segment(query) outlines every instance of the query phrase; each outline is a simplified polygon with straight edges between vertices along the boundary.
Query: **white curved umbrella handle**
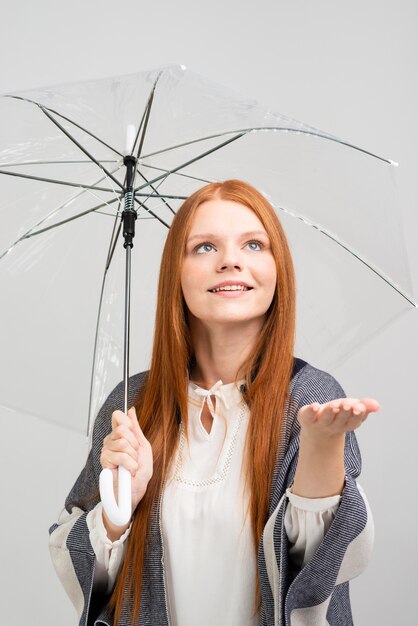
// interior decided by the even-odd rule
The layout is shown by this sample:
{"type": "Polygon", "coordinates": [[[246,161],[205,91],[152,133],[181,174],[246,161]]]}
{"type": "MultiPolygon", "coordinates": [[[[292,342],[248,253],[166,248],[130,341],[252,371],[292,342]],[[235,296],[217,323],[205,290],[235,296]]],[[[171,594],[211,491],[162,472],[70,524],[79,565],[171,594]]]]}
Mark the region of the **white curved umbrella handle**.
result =
{"type": "Polygon", "coordinates": [[[106,468],[101,471],[99,481],[99,487],[102,504],[105,512],[110,521],[117,526],[124,526],[129,523],[131,516],[131,473],[125,468],[119,465],[118,470],[118,503],[115,499],[113,485],[113,475],[111,470],[106,468]]]}

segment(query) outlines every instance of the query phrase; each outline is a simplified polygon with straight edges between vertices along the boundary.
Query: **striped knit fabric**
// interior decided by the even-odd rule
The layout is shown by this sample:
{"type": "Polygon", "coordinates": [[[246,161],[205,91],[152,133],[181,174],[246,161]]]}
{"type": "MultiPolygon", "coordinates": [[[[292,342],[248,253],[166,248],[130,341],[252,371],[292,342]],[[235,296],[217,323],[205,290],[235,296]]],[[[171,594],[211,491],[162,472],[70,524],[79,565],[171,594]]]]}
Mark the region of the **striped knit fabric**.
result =
{"type": "MultiPolygon", "coordinates": [[[[354,433],[347,433],[345,449],[345,485],[340,504],[335,518],[311,561],[292,580],[288,554],[289,545],[284,526],[284,519],[287,503],[284,490],[293,482],[298,456],[300,427],[296,418],[299,407],[315,402],[323,403],[346,395],[332,376],[296,358],[284,424],[284,430],[274,474],[270,505],[270,517],[259,545],[258,566],[262,598],[260,626],[352,626],[348,581],[361,573],[367,566],[373,544],[373,522],[368,504],[359,491],[356,481],[361,469],[361,457],[354,433]]],[[[104,437],[111,431],[111,412],[123,408],[123,385],[119,384],[104,403],[95,422],[91,449],[85,466],[66,500],[66,512],[74,514],[50,527],[50,546],[54,564],[68,594],[78,610],[80,626],[112,626],[112,616],[107,606],[107,597],[92,592],[95,563],[95,555],[90,543],[86,519],[87,512],[96,505],[98,496],[98,480],[101,469],[99,458],[104,437]]],[[[146,554],[140,614],[137,626],[170,626],[166,603],[164,575],[164,558],[160,522],[160,502],[156,502],[153,510],[150,544],[146,554]]],[[[147,371],[129,378],[129,406],[133,403],[138,390],[145,380],[147,371]]],[[[129,617],[131,607],[126,606],[119,626],[132,626],[129,617]]]]}

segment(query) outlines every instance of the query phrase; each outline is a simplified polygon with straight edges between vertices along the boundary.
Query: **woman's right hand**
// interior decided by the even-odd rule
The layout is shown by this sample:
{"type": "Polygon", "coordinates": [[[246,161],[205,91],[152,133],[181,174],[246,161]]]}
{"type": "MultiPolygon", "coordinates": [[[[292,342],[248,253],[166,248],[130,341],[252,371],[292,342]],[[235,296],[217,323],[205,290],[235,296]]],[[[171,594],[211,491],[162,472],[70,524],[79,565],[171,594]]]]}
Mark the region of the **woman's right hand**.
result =
{"type": "Polygon", "coordinates": [[[101,466],[112,470],[115,497],[117,500],[117,486],[118,474],[117,469],[120,465],[126,468],[132,475],[131,487],[132,511],[134,511],[143,497],[153,473],[153,462],[152,447],[144,435],[139,425],[134,407],[131,407],[127,415],[122,411],[117,410],[112,413],[112,431],[104,440],[100,458],[101,466]]]}

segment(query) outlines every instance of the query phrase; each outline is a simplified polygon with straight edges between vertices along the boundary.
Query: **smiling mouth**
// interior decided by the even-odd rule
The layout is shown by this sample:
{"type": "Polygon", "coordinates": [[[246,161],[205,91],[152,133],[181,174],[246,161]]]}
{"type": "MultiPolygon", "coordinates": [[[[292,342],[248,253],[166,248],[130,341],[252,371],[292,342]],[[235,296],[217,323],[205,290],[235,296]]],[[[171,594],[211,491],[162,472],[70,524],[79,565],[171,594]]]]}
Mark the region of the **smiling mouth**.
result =
{"type": "Polygon", "coordinates": [[[250,287],[240,286],[227,286],[225,287],[216,288],[208,291],[212,292],[211,293],[223,292],[229,291],[227,292],[234,291],[248,291],[254,288],[250,287]]]}

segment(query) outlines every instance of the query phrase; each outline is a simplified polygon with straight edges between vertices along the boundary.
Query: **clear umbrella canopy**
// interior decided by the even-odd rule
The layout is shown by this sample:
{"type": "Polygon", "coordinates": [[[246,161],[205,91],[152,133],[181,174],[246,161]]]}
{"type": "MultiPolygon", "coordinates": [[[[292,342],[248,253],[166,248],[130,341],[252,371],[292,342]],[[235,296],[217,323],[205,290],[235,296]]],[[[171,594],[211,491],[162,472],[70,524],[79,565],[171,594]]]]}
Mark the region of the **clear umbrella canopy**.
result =
{"type": "Polygon", "coordinates": [[[295,261],[298,294],[297,355],[320,367],[331,368],[346,358],[354,349],[414,305],[396,198],[393,163],[311,127],[270,111],[182,67],[170,66],[149,72],[6,95],[0,98],[1,137],[0,144],[0,288],[3,300],[0,333],[3,365],[0,380],[0,404],[85,432],[106,394],[122,379],[123,341],[124,251],[119,230],[125,172],[123,157],[128,125],[141,129],[136,146],[143,140],[136,176],[136,207],[138,215],[132,260],[131,371],[147,369],[151,352],[159,263],[170,223],[184,198],[208,182],[239,177],[261,190],[274,206],[286,230],[295,261]]]}

